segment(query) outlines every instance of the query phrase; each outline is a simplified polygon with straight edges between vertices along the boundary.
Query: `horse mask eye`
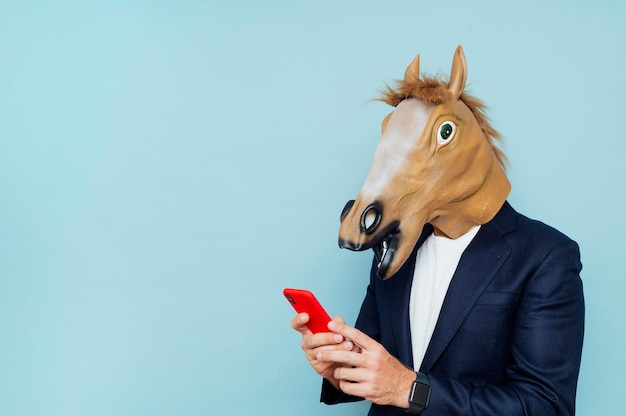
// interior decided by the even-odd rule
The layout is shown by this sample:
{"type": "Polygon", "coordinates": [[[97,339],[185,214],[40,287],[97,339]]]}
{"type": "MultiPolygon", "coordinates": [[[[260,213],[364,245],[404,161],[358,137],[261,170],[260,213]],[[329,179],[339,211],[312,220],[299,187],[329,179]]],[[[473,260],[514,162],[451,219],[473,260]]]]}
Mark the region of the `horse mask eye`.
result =
{"type": "Polygon", "coordinates": [[[444,121],[440,126],[438,130],[437,139],[438,144],[441,145],[447,144],[453,137],[456,129],[456,125],[451,121],[444,121]]]}

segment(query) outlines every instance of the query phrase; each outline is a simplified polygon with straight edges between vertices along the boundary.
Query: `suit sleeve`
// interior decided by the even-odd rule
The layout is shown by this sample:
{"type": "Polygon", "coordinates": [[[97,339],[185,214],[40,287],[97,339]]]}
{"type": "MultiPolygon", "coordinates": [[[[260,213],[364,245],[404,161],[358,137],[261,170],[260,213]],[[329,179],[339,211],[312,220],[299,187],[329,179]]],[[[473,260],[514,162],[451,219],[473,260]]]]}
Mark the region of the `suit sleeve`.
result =
{"type": "Polygon", "coordinates": [[[510,353],[510,363],[506,370],[506,382],[502,385],[482,385],[442,377],[434,373],[429,375],[432,389],[430,403],[423,415],[552,415],[574,415],[576,390],[581,357],[584,327],[584,303],[582,285],[579,275],[581,267],[578,245],[571,240],[565,244],[552,248],[526,282],[516,320],[510,353]]]}

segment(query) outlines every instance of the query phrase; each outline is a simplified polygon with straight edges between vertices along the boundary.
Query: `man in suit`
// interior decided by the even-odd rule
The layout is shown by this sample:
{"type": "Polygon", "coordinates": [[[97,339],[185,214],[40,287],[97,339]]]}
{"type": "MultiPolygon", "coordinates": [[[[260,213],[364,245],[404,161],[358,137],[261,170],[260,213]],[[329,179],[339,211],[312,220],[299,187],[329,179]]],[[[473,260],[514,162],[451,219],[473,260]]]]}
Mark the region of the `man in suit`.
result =
{"type": "Polygon", "coordinates": [[[302,347],[312,367],[323,377],[322,401],[329,404],[365,399],[372,401],[370,416],[414,414],[446,416],[489,415],[573,415],[583,339],[584,313],[580,256],[577,244],[555,229],[517,213],[506,200],[511,188],[504,171],[504,157],[490,140],[498,137],[482,113],[482,104],[463,92],[466,76],[464,52],[458,47],[454,59],[449,83],[419,77],[419,56],[412,62],[397,90],[389,90],[382,99],[397,108],[383,121],[383,133],[370,173],[357,199],[348,203],[341,216],[340,246],[355,250],[374,249],[375,255],[369,285],[355,327],[347,326],[340,317],[329,324],[329,332],[313,334],[307,329],[308,315],[297,314],[291,326],[302,334],[302,347]]]}
{"type": "MultiPolygon", "coordinates": [[[[494,219],[482,226],[462,256],[450,285],[428,348],[418,370],[428,377],[431,390],[429,402],[422,415],[573,415],[583,336],[584,306],[579,272],[581,268],[577,244],[549,226],[521,216],[507,202],[494,219]]],[[[415,377],[408,310],[415,261],[409,260],[392,279],[379,280],[374,265],[367,293],[355,329],[336,321],[330,333],[304,336],[303,347],[315,368],[325,375],[322,400],[329,404],[366,398],[374,403],[370,415],[401,415],[408,406],[408,398],[415,377]]],[[[297,315],[292,324],[305,333],[306,315],[297,315]]],[[[427,225],[417,245],[416,252],[432,233],[433,228],[427,225]]]]}

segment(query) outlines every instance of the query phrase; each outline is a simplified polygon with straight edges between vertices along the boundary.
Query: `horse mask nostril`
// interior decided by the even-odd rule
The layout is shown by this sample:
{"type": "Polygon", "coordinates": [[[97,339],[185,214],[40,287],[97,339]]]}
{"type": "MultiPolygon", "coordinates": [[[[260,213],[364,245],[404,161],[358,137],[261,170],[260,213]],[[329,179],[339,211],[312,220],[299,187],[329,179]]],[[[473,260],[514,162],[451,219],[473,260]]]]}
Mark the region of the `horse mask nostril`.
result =
{"type": "Polygon", "coordinates": [[[379,202],[375,202],[367,207],[362,214],[360,223],[361,231],[367,234],[373,233],[377,228],[381,221],[382,217],[382,208],[379,202]]]}
{"type": "Polygon", "coordinates": [[[341,213],[340,217],[340,221],[344,221],[343,220],[346,216],[354,204],[355,200],[349,200],[344,207],[341,213]]]}

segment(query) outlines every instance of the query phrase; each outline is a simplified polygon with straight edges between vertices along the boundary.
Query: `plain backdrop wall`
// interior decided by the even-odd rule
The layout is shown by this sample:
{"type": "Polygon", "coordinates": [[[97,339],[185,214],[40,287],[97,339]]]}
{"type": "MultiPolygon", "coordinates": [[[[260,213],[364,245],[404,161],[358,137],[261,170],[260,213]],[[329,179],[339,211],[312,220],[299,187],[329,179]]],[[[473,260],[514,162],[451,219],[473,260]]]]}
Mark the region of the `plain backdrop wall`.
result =
{"type": "Polygon", "coordinates": [[[329,311],[353,323],[364,294],[371,254],[340,251],[336,243],[340,210],[358,192],[368,170],[384,116],[391,110],[381,102],[372,102],[385,83],[401,77],[416,53],[421,53],[422,72],[448,74],[455,46],[463,44],[468,62],[468,90],[491,106],[490,117],[505,139],[513,190],[509,200],[520,212],[553,225],[580,243],[587,305],[586,336],[578,399],[579,415],[618,415],[626,406],[626,304],[624,300],[625,166],[624,122],[626,6],[620,1],[309,1],[1,1],[0,12],[0,415],[363,415],[367,403],[328,407],[318,403],[319,380],[301,355],[299,336],[288,327],[293,312],[280,293],[287,286],[313,289],[329,311]]]}

